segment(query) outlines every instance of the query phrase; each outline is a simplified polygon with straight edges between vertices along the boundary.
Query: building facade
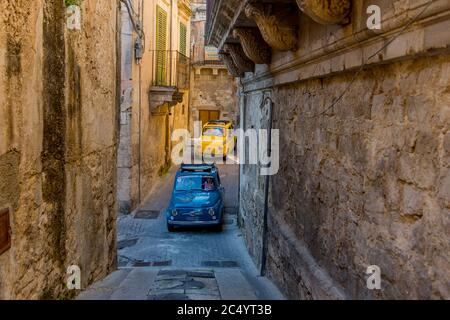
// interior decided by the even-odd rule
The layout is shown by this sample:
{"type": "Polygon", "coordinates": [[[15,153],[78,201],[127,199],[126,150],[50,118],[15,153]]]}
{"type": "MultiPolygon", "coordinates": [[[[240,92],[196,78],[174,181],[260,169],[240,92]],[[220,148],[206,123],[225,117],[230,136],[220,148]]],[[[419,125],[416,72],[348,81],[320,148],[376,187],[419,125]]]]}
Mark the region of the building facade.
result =
{"type": "Polygon", "coordinates": [[[68,291],[67,269],[74,264],[80,268],[81,283],[84,287],[110,273],[116,267],[116,169],[118,97],[117,92],[117,22],[118,2],[109,0],[85,1],[74,12],[82,19],[67,20],[70,14],[62,0],[39,0],[35,1],[0,1],[0,299],[61,299],[73,297],[77,291],[68,291]]]}
{"type": "Polygon", "coordinates": [[[230,72],[241,81],[241,122],[244,128],[273,128],[279,130],[280,171],[267,180],[259,175],[260,166],[243,164],[241,169],[240,218],[247,245],[254,259],[289,298],[314,299],[358,299],[402,298],[449,299],[450,205],[450,55],[450,3],[446,0],[424,1],[380,1],[320,0],[274,1],[208,0],[207,44],[218,47],[230,72]],[[371,265],[380,270],[381,290],[368,286],[367,280],[371,265]]]}
{"type": "Polygon", "coordinates": [[[238,121],[237,86],[234,77],[230,75],[226,68],[218,56],[218,51],[216,47],[212,46],[205,46],[206,4],[206,0],[192,1],[192,8],[193,14],[192,18],[191,57],[192,64],[191,71],[191,92],[189,128],[193,135],[195,130],[194,125],[200,121],[203,125],[210,120],[231,120],[235,125],[238,121]]]}
{"type": "Polygon", "coordinates": [[[171,165],[172,133],[176,129],[187,128],[188,122],[190,67],[190,20],[191,16],[190,1],[184,0],[135,0],[122,2],[121,14],[122,20],[122,62],[121,115],[118,174],[119,178],[119,188],[118,193],[120,212],[125,215],[137,208],[149,193],[156,178],[167,171],[171,165]]]}

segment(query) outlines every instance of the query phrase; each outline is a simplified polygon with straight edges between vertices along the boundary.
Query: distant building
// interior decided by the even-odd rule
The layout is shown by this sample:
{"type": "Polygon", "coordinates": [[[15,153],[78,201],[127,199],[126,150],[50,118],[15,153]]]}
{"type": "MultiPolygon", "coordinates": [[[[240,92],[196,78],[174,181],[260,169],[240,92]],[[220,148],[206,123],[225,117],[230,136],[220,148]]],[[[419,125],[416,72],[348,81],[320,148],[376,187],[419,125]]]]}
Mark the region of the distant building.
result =
{"type": "Polygon", "coordinates": [[[191,71],[191,99],[189,117],[190,115],[190,124],[189,128],[193,133],[195,123],[199,121],[203,124],[210,120],[217,120],[221,119],[230,120],[234,123],[238,122],[237,87],[234,77],[229,74],[224,64],[220,61],[217,48],[213,46],[205,46],[206,0],[192,1],[192,7],[193,15],[191,24],[192,28],[191,49],[192,66],[191,71]]]}

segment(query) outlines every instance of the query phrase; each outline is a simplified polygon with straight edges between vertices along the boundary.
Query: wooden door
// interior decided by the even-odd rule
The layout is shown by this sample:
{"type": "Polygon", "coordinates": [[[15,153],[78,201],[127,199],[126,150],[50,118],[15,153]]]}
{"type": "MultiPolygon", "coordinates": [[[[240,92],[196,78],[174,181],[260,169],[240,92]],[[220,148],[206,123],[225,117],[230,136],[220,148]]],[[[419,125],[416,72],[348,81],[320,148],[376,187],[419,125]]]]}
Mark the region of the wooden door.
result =
{"type": "Polygon", "coordinates": [[[220,120],[220,111],[214,110],[201,110],[199,116],[200,121],[202,122],[202,126],[203,126],[208,122],[212,120],[220,120]]]}

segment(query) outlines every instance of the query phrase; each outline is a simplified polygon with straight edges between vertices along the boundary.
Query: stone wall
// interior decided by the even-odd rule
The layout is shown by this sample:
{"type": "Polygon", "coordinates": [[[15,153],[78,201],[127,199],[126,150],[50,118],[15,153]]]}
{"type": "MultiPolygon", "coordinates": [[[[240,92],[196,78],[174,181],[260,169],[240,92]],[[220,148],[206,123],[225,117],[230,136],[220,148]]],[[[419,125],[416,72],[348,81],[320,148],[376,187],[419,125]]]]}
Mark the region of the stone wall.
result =
{"type": "MultiPolygon", "coordinates": [[[[450,298],[449,275],[449,220],[450,182],[448,132],[450,121],[450,39],[446,31],[450,25],[448,1],[435,1],[420,15],[425,6],[417,1],[376,1],[383,11],[383,29],[378,32],[367,31],[365,24],[367,1],[355,2],[349,25],[320,25],[304,14],[299,17],[299,50],[295,52],[279,52],[273,49],[271,65],[257,65],[254,73],[247,73],[243,82],[241,109],[245,110],[242,116],[245,128],[267,128],[267,110],[261,110],[262,95],[271,96],[274,103],[274,128],[280,130],[280,172],[270,178],[268,251],[267,272],[290,299],[360,299],[405,298],[446,299],[450,298]],[[367,266],[376,265],[381,268],[382,290],[367,289],[367,266]],[[412,17],[418,17],[419,22],[401,31],[412,17]]],[[[242,169],[240,215],[245,240],[256,263],[261,264],[264,193],[264,179],[259,174],[258,166],[244,165],[242,169]]]]}
{"type": "Polygon", "coordinates": [[[305,257],[289,249],[285,236],[279,236],[279,223],[294,233],[300,243],[306,246],[317,264],[324,268],[348,298],[449,298],[448,284],[449,270],[448,254],[449,250],[450,158],[449,140],[450,108],[450,58],[446,56],[422,59],[367,70],[337,105],[324,115],[316,116],[318,106],[329,105],[346,86],[352,75],[347,74],[323,80],[307,81],[301,84],[284,86],[275,91],[274,126],[281,129],[281,170],[272,180],[271,211],[274,229],[271,233],[269,270],[271,274],[291,297],[315,297],[314,286],[309,274],[298,267],[306,264],[305,257]],[[365,271],[369,265],[378,265],[382,272],[382,291],[367,291],[365,271]],[[290,278],[282,276],[288,271],[290,278]]]}
{"type": "Polygon", "coordinates": [[[24,299],[67,298],[76,294],[66,290],[66,270],[71,264],[81,267],[83,287],[107,275],[116,265],[115,232],[116,202],[116,5],[115,1],[82,1],[82,31],[67,31],[64,1],[42,0],[38,1],[2,1],[0,5],[0,208],[10,208],[13,247],[0,256],[0,299],[24,299]]]}
{"type": "Polygon", "coordinates": [[[192,87],[191,118],[191,132],[193,132],[195,122],[199,120],[199,110],[219,110],[221,114],[221,119],[232,120],[235,125],[238,120],[237,93],[237,86],[234,79],[225,68],[216,66],[206,66],[204,67],[194,67],[193,75],[191,77],[193,83],[192,87]],[[198,72],[194,71],[197,68],[198,72]]]}

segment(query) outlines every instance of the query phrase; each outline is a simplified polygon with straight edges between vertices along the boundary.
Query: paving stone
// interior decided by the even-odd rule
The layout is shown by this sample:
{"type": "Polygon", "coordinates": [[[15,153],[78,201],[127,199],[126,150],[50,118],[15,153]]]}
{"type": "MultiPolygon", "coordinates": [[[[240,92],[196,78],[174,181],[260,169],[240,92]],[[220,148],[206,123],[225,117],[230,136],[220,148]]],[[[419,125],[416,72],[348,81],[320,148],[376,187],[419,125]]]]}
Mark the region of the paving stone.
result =
{"type": "Polygon", "coordinates": [[[175,280],[164,280],[162,281],[157,281],[156,284],[156,289],[159,290],[176,289],[181,288],[184,286],[184,282],[183,281],[175,280]]]}

